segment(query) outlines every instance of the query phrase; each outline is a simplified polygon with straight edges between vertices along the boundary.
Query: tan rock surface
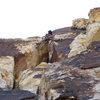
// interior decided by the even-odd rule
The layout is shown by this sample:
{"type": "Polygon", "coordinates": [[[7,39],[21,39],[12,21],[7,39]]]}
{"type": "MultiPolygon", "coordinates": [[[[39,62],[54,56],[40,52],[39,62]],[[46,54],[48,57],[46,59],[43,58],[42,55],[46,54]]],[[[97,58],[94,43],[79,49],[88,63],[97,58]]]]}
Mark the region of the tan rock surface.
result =
{"type": "Polygon", "coordinates": [[[84,32],[86,30],[72,29],[71,27],[67,27],[65,28],[64,28],[53,31],[53,33],[55,36],[54,35],[54,40],[50,42],[49,47],[49,61],[52,62],[60,61],[64,59],[67,59],[68,58],[68,54],[70,50],[69,45],[78,34],[80,34],[80,32],[84,32]]]}
{"type": "MultiPolygon", "coordinates": [[[[100,96],[99,93],[100,95],[100,75],[99,77],[97,76],[95,71],[96,69],[92,70],[90,69],[89,71],[83,70],[76,68],[74,68],[70,66],[68,68],[67,64],[66,66],[61,66],[63,65],[56,64],[56,65],[49,68],[45,73],[41,83],[40,92],[40,100],[47,100],[48,97],[49,99],[50,100],[99,100],[100,96]]],[[[98,69],[96,70],[100,69],[100,68],[96,68],[98,69]]],[[[99,73],[99,70],[98,72],[99,73]]]]}
{"type": "Polygon", "coordinates": [[[94,41],[100,40],[100,23],[92,23],[94,24],[90,24],[88,25],[86,30],[86,34],[81,34],[76,37],[70,45],[71,50],[69,54],[68,53],[68,57],[71,57],[81,53],[81,52],[86,50],[89,44],[94,41]]]}
{"type": "Polygon", "coordinates": [[[87,26],[86,33],[88,41],[91,42],[95,41],[100,40],[100,23],[93,23],[91,24],[90,24],[87,26]]]}
{"type": "Polygon", "coordinates": [[[37,44],[39,40],[40,42],[40,39],[34,38],[33,38],[29,40],[25,39],[27,40],[17,39],[0,39],[0,56],[13,56],[14,58],[14,62],[15,60],[14,65],[15,63],[14,67],[15,65],[14,71],[15,69],[15,74],[19,72],[28,68],[28,67],[32,67],[37,65],[44,61],[46,61],[47,63],[48,57],[48,42],[45,42],[45,41],[41,43],[38,46],[37,44]]]}
{"type": "Polygon", "coordinates": [[[48,66],[48,64],[44,62],[43,62],[34,68],[28,69],[20,73],[18,79],[16,80],[16,84],[17,88],[24,90],[27,90],[31,92],[36,94],[38,90],[39,84],[40,86],[41,78],[44,68],[45,70],[48,66]]]}
{"type": "Polygon", "coordinates": [[[73,28],[82,29],[86,29],[88,23],[88,19],[83,18],[79,18],[74,20],[73,19],[72,26],[73,28]]]}
{"type": "Polygon", "coordinates": [[[0,85],[1,83],[0,87],[3,88],[10,89],[8,88],[13,88],[14,86],[14,80],[16,79],[20,72],[25,70],[29,68],[37,66],[39,64],[44,61],[47,62],[48,60],[48,42],[45,42],[45,41],[39,44],[37,44],[40,40],[41,39],[33,38],[29,40],[15,39],[0,39],[0,70],[1,68],[0,72],[1,74],[0,78],[1,76],[0,80],[1,78],[0,85]]]}
{"type": "Polygon", "coordinates": [[[13,74],[14,70],[14,57],[8,56],[1,56],[0,59],[0,88],[5,89],[3,90],[7,89],[5,90],[10,89],[14,88],[13,87],[14,81],[14,72],[13,74]]]}
{"type": "Polygon", "coordinates": [[[48,67],[42,77],[42,79],[40,87],[40,100],[48,100],[46,99],[53,100],[99,100],[100,96],[100,41],[96,41],[96,42],[91,43],[86,51],[80,54],[62,61],[54,63],[48,67]]]}
{"type": "Polygon", "coordinates": [[[29,43],[22,45],[24,44],[19,44],[18,43],[17,48],[20,52],[21,54],[22,52],[22,56],[20,58],[16,58],[18,59],[16,62],[16,73],[20,71],[24,70],[30,67],[34,67],[44,61],[47,62],[48,60],[48,43],[46,42],[44,42],[38,45],[37,44],[33,42],[29,42],[29,43]]]}
{"type": "Polygon", "coordinates": [[[90,11],[89,16],[89,23],[88,20],[83,18],[77,19],[73,21],[73,26],[71,27],[67,27],[59,29],[53,31],[53,36],[55,37],[50,40],[51,39],[47,39],[41,40],[44,38],[38,37],[30,37],[26,39],[0,39],[0,91],[1,95],[0,96],[0,100],[4,99],[4,97],[6,93],[10,95],[5,98],[10,98],[11,95],[11,99],[15,100],[19,98],[25,100],[32,99],[38,100],[37,96],[38,97],[40,97],[39,100],[99,100],[100,98],[100,16],[100,8],[95,8],[90,11]],[[6,91],[2,91],[2,89],[5,90],[12,89],[14,90],[6,91]],[[28,95],[26,90],[30,91],[29,94],[31,95],[28,95]],[[22,91],[15,89],[16,88],[22,89],[22,91]],[[33,98],[30,93],[30,92],[33,93],[33,98]],[[38,96],[34,94],[39,94],[38,96]],[[22,93],[22,95],[19,94],[22,93]],[[1,94],[4,93],[3,95],[1,94]],[[17,96],[20,95],[19,97],[17,96]]]}
{"type": "Polygon", "coordinates": [[[99,22],[100,24],[100,8],[93,8],[95,9],[91,9],[88,15],[89,15],[89,22],[92,23],[99,22]]]}

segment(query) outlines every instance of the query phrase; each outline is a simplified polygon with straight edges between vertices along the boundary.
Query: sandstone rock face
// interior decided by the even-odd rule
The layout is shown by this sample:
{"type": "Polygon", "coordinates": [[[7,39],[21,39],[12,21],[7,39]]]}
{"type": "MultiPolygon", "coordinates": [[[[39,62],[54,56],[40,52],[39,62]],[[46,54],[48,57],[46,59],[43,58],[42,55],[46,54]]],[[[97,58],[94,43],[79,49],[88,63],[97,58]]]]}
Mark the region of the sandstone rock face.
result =
{"type": "Polygon", "coordinates": [[[15,72],[18,73],[20,71],[22,71],[30,67],[30,68],[33,67],[34,67],[40,63],[44,61],[47,62],[48,60],[48,53],[49,55],[48,50],[48,43],[46,42],[44,42],[38,45],[35,44],[37,43],[31,42],[28,43],[23,45],[22,43],[22,45],[20,44],[17,45],[17,49],[23,54],[20,58],[19,60],[19,56],[17,59],[16,57],[16,67],[15,72]]]}
{"type": "Polygon", "coordinates": [[[48,60],[48,42],[45,42],[45,41],[39,44],[36,44],[40,41],[39,37],[38,40],[34,38],[32,38],[28,40],[26,39],[27,40],[17,39],[0,39],[0,70],[1,68],[0,73],[0,88],[6,88],[4,89],[11,88],[9,89],[13,88],[14,81],[17,77],[21,71],[23,71],[29,68],[34,67],[44,61],[47,62],[48,60]]]}
{"type": "Polygon", "coordinates": [[[72,26],[73,28],[82,29],[86,29],[88,23],[88,19],[83,18],[79,18],[74,20],[73,21],[72,26]]]}
{"type": "Polygon", "coordinates": [[[26,40],[28,39],[24,40],[8,39],[9,40],[1,39],[0,42],[0,56],[10,56],[14,57],[14,62],[15,60],[14,65],[15,63],[14,67],[15,65],[14,71],[15,69],[15,74],[28,68],[29,67],[33,67],[44,61],[46,61],[47,63],[48,57],[48,43],[46,42],[44,42],[38,45],[35,43],[38,43],[38,40],[36,40],[33,38],[30,40],[26,40]]]}
{"type": "Polygon", "coordinates": [[[92,23],[99,22],[100,24],[100,8],[93,8],[95,9],[91,9],[88,15],[89,15],[89,22],[92,23]]]}
{"type": "Polygon", "coordinates": [[[87,35],[85,34],[81,34],[79,35],[74,39],[70,45],[70,49],[71,49],[68,55],[68,57],[71,57],[81,53],[81,52],[86,50],[88,45],[89,45],[89,44],[86,39],[87,39],[87,35]]]}
{"type": "Polygon", "coordinates": [[[83,70],[76,68],[74,68],[70,66],[68,67],[69,66],[56,65],[51,67],[45,72],[44,77],[42,80],[41,85],[40,100],[70,100],[70,99],[73,100],[99,100],[100,98],[100,86],[99,88],[100,82],[100,78],[98,69],[88,71],[83,70]],[[95,70],[97,70],[97,72],[95,72],[95,70]],[[96,73],[97,73],[99,74],[97,75],[96,73]]]}
{"type": "Polygon", "coordinates": [[[54,40],[49,43],[49,61],[52,62],[60,61],[67,58],[68,56],[68,54],[70,50],[69,45],[73,40],[80,32],[84,32],[86,30],[72,29],[70,28],[72,27],[68,27],[66,28],[65,28],[53,31],[53,33],[55,36],[54,35],[54,40]]]}
{"type": "Polygon", "coordinates": [[[86,35],[87,33],[87,38],[89,42],[91,42],[95,41],[100,40],[100,23],[92,23],[94,24],[89,24],[87,27],[86,33],[87,31],[86,35]]]}
{"type": "Polygon", "coordinates": [[[30,37],[26,39],[0,39],[0,100],[100,100],[100,16],[100,8],[95,8],[90,11],[89,16],[89,22],[88,20],[83,18],[74,20],[73,22],[73,26],[71,27],[67,27],[60,29],[54,30],[53,33],[54,38],[50,39],[46,39],[38,37],[30,37]],[[15,88],[20,89],[22,90],[16,90],[15,88]]]}
{"type": "Polygon", "coordinates": [[[90,45],[89,46],[87,51],[82,54],[80,54],[74,57],[72,57],[63,61],[58,62],[54,63],[46,69],[45,73],[43,74],[41,83],[40,88],[40,100],[99,100],[100,98],[100,62],[99,64],[100,60],[100,41],[96,41],[98,42],[94,42],[90,45]]]}
{"type": "Polygon", "coordinates": [[[93,68],[100,67],[100,41],[96,41],[94,42],[93,42],[89,45],[87,50],[83,52],[82,53],[70,58],[65,61],[68,66],[77,67],[83,69],[88,69],[93,68]]]}
{"type": "Polygon", "coordinates": [[[18,79],[16,80],[16,84],[17,88],[21,89],[22,90],[27,90],[33,93],[37,94],[38,88],[40,84],[41,81],[41,77],[44,69],[45,70],[48,66],[48,64],[44,62],[43,62],[34,68],[28,69],[20,73],[18,79]]]}
{"type": "MultiPolygon", "coordinates": [[[[79,68],[74,68],[70,67],[71,68],[66,67],[68,66],[64,67],[60,65],[59,67],[55,67],[54,69],[54,66],[50,68],[50,69],[45,72],[45,78],[43,80],[41,88],[41,100],[48,100],[46,99],[53,100],[71,100],[69,99],[74,100],[99,100],[100,96],[99,93],[100,95],[100,87],[99,89],[100,81],[100,77],[94,76],[96,75],[95,71],[92,70],[92,73],[90,70],[90,72],[78,69],[79,68]]],[[[96,72],[99,73],[99,72],[100,71],[96,72]]]]}
{"type": "Polygon", "coordinates": [[[14,70],[14,58],[9,56],[4,57],[6,56],[0,56],[0,88],[5,89],[3,90],[8,89],[12,89],[13,88],[14,78],[14,72],[13,74],[14,70]]]}
{"type": "Polygon", "coordinates": [[[75,100],[99,100],[100,98],[100,62],[100,41],[96,41],[94,42],[93,42],[89,45],[87,50],[84,52],[78,55],[67,59],[59,62],[54,63],[46,69],[45,73],[43,75],[40,88],[40,100],[75,100]]]}
{"type": "Polygon", "coordinates": [[[100,33],[99,35],[100,31],[100,23],[92,23],[94,24],[90,24],[87,26],[86,33],[87,34],[82,34],[78,35],[70,45],[71,50],[68,56],[69,57],[71,57],[81,53],[81,52],[86,50],[89,44],[94,41],[100,40],[100,33]]]}

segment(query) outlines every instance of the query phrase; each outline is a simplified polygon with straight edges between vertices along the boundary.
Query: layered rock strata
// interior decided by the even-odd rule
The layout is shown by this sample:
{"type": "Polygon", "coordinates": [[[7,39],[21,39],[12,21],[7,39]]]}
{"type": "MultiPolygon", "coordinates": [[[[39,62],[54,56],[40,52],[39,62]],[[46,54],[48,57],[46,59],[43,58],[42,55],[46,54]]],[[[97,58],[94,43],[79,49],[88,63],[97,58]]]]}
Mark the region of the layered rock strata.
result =
{"type": "Polygon", "coordinates": [[[52,62],[60,61],[65,59],[69,57],[68,56],[70,49],[69,45],[74,39],[78,34],[83,33],[86,31],[84,30],[77,29],[73,29],[70,27],[66,27],[68,28],[64,28],[53,31],[54,36],[54,40],[49,43],[49,61],[52,62]]]}
{"type": "Polygon", "coordinates": [[[17,79],[17,77],[21,71],[23,71],[28,68],[34,67],[40,63],[44,61],[47,62],[48,60],[48,42],[45,41],[39,44],[37,44],[41,39],[42,38],[38,39],[40,38],[36,39],[32,38],[30,39],[23,40],[21,39],[0,39],[0,70],[1,68],[0,73],[1,76],[0,81],[0,88],[11,89],[14,87],[14,81],[16,77],[17,79]]]}
{"type": "Polygon", "coordinates": [[[21,72],[16,80],[16,87],[23,90],[27,90],[35,94],[37,94],[39,86],[41,82],[42,72],[43,74],[44,70],[48,67],[48,64],[44,62],[43,62],[37,66],[33,68],[30,68],[22,72],[21,72]]]}
{"type": "Polygon", "coordinates": [[[81,53],[83,51],[85,51],[90,43],[97,40],[100,40],[100,23],[91,23],[93,24],[89,24],[86,29],[86,33],[84,34],[79,34],[70,45],[71,50],[68,56],[69,57],[71,57],[81,53]]]}
{"type": "Polygon", "coordinates": [[[89,16],[89,20],[85,19],[78,19],[74,20],[73,25],[72,27],[67,27],[60,29],[54,30],[53,32],[54,38],[50,40],[51,39],[45,40],[47,39],[42,40],[42,38],[38,37],[31,37],[23,40],[21,39],[0,39],[0,100],[100,100],[100,33],[100,24],[99,20],[100,8],[95,8],[90,11],[89,16]],[[22,90],[17,90],[14,88],[18,88],[22,90]]]}
{"type": "Polygon", "coordinates": [[[55,63],[48,67],[48,68],[45,72],[42,78],[42,79],[40,87],[40,99],[43,100],[99,100],[100,98],[100,62],[100,41],[99,41],[91,44],[88,50],[82,54],[78,55],[74,57],[72,57],[63,61],[62,61],[55,63]]]}
{"type": "MultiPolygon", "coordinates": [[[[70,50],[69,54],[67,54],[68,57],[63,58],[65,54],[61,55],[59,62],[54,63],[46,69],[45,73],[43,74],[42,79],[40,86],[40,100],[99,100],[100,98],[100,56],[100,21],[99,23],[100,15],[100,8],[94,8],[96,9],[92,9],[89,13],[89,20],[87,24],[86,26],[85,24],[86,32],[84,32],[75,37],[75,38],[71,44],[69,42],[70,46],[70,49],[69,47],[64,51],[70,50]]],[[[84,24],[81,19],[73,21],[78,23],[73,23],[74,25],[76,24],[75,28],[71,28],[73,29],[77,28],[78,29],[83,29],[80,27],[84,24]]],[[[65,39],[67,34],[66,34],[63,39],[63,33],[60,37],[59,33],[57,34],[59,35],[54,37],[58,38],[60,42],[61,40],[64,42],[63,40],[65,39]]],[[[56,54],[56,56],[53,56],[53,59],[58,57],[57,54],[57,52],[55,52],[56,54]]],[[[62,45],[63,43],[60,45],[63,50],[65,45],[62,45]]],[[[55,47],[53,44],[53,47],[54,51],[56,51],[58,50],[54,48],[55,47]]],[[[56,46],[57,46],[59,45],[55,42],[56,46]]],[[[57,60],[53,60],[56,61],[58,61],[57,60]]]]}
{"type": "Polygon", "coordinates": [[[94,22],[100,23],[100,8],[93,8],[95,9],[91,9],[88,15],[89,15],[89,22],[92,23],[96,23],[94,22]]]}
{"type": "Polygon", "coordinates": [[[70,66],[64,66],[60,64],[55,64],[57,65],[49,66],[51,67],[47,70],[46,71],[42,80],[40,90],[41,88],[40,93],[40,99],[43,100],[71,100],[69,99],[74,100],[99,100],[100,98],[100,78],[99,74],[100,75],[99,71],[100,68],[94,69],[95,70],[91,69],[89,71],[78,69],[80,68],[74,68],[70,66]],[[95,71],[96,69],[96,73],[95,71]]]}

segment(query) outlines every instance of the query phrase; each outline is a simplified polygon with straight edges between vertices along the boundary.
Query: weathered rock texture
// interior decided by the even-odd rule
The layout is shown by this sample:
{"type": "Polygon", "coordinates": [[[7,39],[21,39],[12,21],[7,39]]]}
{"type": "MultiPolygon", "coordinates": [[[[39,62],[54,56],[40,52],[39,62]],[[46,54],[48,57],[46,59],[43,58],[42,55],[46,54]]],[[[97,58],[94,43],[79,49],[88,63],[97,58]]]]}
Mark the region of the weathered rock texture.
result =
{"type": "Polygon", "coordinates": [[[95,9],[91,9],[88,15],[89,15],[89,22],[92,23],[99,22],[100,24],[100,8],[93,8],[95,9]]]}
{"type": "Polygon", "coordinates": [[[70,66],[68,67],[69,66],[65,66],[59,65],[58,67],[57,63],[55,66],[53,66],[46,71],[41,83],[41,89],[40,96],[41,100],[70,100],[70,99],[73,100],[99,100],[100,96],[99,93],[100,95],[100,78],[99,73],[98,69],[96,69],[88,71],[83,70],[76,68],[74,68],[70,66]],[[95,70],[97,70],[97,72],[95,73],[95,70]],[[99,74],[95,74],[97,73],[99,74]]]}
{"type": "Polygon", "coordinates": [[[93,67],[97,68],[95,67],[100,67],[100,41],[97,41],[93,42],[89,45],[87,50],[83,52],[82,53],[70,58],[65,61],[68,66],[78,67],[79,68],[84,69],[95,68],[93,67]]]}
{"type": "Polygon", "coordinates": [[[70,50],[69,44],[71,43],[78,34],[80,34],[80,32],[84,33],[85,31],[86,30],[73,29],[70,27],[66,27],[68,28],[65,28],[53,31],[53,33],[55,36],[54,35],[54,40],[49,43],[49,61],[52,62],[60,61],[67,58],[70,50]]]}
{"type": "Polygon", "coordinates": [[[14,78],[14,72],[13,74],[14,70],[14,58],[9,56],[1,56],[0,59],[0,88],[5,89],[9,89],[13,88],[14,78]]]}
{"type": "Polygon", "coordinates": [[[45,38],[35,37],[31,37],[24,40],[20,39],[0,39],[0,100],[100,100],[100,8],[95,8],[90,11],[89,16],[89,20],[83,18],[81,19],[77,19],[73,21],[73,26],[55,30],[53,32],[54,38],[50,40],[49,35],[47,39],[45,38]],[[22,90],[16,90],[15,90],[15,88],[18,88],[22,90]],[[31,92],[24,91],[23,90],[27,90],[31,92]],[[8,92],[7,89],[11,89],[8,92]]]}
{"type": "Polygon", "coordinates": [[[87,33],[87,39],[90,43],[91,42],[95,41],[100,40],[100,23],[91,23],[93,24],[89,24],[87,27],[86,33],[87,31],[86,35],[87,33]]]}
{"type": "Polygon", "coordinates": [[[99,68],[97,69],[92,70],[88,71],[83,70],[76,68],[74,68],[70,66],[69,67],[67,66],[57,65],[57,64],[53,66],[46,71],[42,80],[41,85],[41,89],[40,96],[41,100],[70,100],[70,99],[73,100],[99,100],[100,98],[100,78],[99,74],[100,76],[99,70],[100,72],[99,68]],[[94,71],[96,70],[97,72],[94,71]]]}
{"type": "MultiPolygon", "coordinates": [[[[87,23],[86,28],[86,34],[82,34],[76,37],[74,41],[72,42],[70,46],[71,50],[68,56],[69,57],[71,57],[81,53],[83,51],[85,51],[90,43],[97,40],[100,40],[100,33],[99,35],[100,31],[100,8],[93,8],[95,9],[91,9],[89,13],[89,21],[86,22],[87,23]]],[[[73,21],[73,28],[75,25],[76,28],[80,27],[85,24],[85,22],[86,21],[82,21],[86,19],[77,19],[73,21]]]]}
{"type": "Polygon", "coordinates": [[[72,57],[63,61],[55,63],[48,67],[48,69],[47,69],[42,77],[42,79],[40,87],[40,100],[99,100],[100,98],[100,62],[100,41],[96,42],[94,42],[89,46],[88,51],[85,52],[85,53],[78,55],[74,57],[72,57]]]}
{"type": "Polygon", "coordinates": [[[28,69],[20,73],[18,79],[16,81],[16,87],[23,90],[27,90],[33,93],[37,94],[38,88],[40,84],[41,80],[41,77],[43,72],[48,66],[48,64],[44,62],[42,62],[42,63],[35,67],[30,69],[28,69]]]}
{"type": "Polygon", "coordinates": [[[21,44],[17,44],[17,48],[20,52],[20,53],[23,55],[16,58],[15,59],[16,62],[15,69],[16,67],[15,72],[18,73],[20,71],[22,71],[30,67],[30,68],[33,67],[34,67],[44,61],[47,62],[48,60],[48,42],[45,42],[45,41],[37,45],[36,42],[30,41],[29,43],[23,44],[19,43],[21,44]]]}
{"type": "Polygon", "coordinates": [[[83,18],[79,18],[74,20],[73,20],[72,24],[72,28],[82,29],[86,29],[88,23],[88,19],[83,18]]]}
{"type": "Polygon", "coordinates": [[[28,68],[34,67],[40,63],[44,61],[47,62],[48,60],[48,42],[44,41],[42,43],[38,44],[37,44],[41,39],[37,38],[39,39],[32,38],[30,39],[23,40],[21,39],[0,39],[0,70],[1,68],[0,73],[1,77],[0,82],[1,85],[0,88],[7,88],[5,89],[13,88],[14,77],[16,78],[19,73],[24,70],[28,68]]]}
{"type": "Polygon", "coordinates": [[[69,54],[68,53],[68,57],[71,57],[81,53],[83,51],[85,51],[90,43],[97,40],[100,40],[100,23],[92,23],[94,24],[90,24],[87,26],[86,33],[87,34],[82,34],[78,35],[70,45],[71,50],[69,54]]]}

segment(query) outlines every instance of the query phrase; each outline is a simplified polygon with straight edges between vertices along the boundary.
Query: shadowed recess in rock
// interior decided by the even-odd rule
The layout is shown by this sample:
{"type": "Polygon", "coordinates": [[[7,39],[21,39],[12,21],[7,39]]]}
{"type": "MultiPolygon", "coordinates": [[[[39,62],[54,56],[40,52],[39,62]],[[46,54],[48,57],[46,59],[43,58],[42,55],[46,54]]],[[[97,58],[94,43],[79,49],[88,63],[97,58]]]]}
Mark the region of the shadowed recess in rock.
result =
{"type": "Polygon", "coordinates": [[[0,100],[36,100],[36,95],[28,91],[23,90],[19,90],[13,89],[15,90],[4,91],[0,91],[0,100]]]}

